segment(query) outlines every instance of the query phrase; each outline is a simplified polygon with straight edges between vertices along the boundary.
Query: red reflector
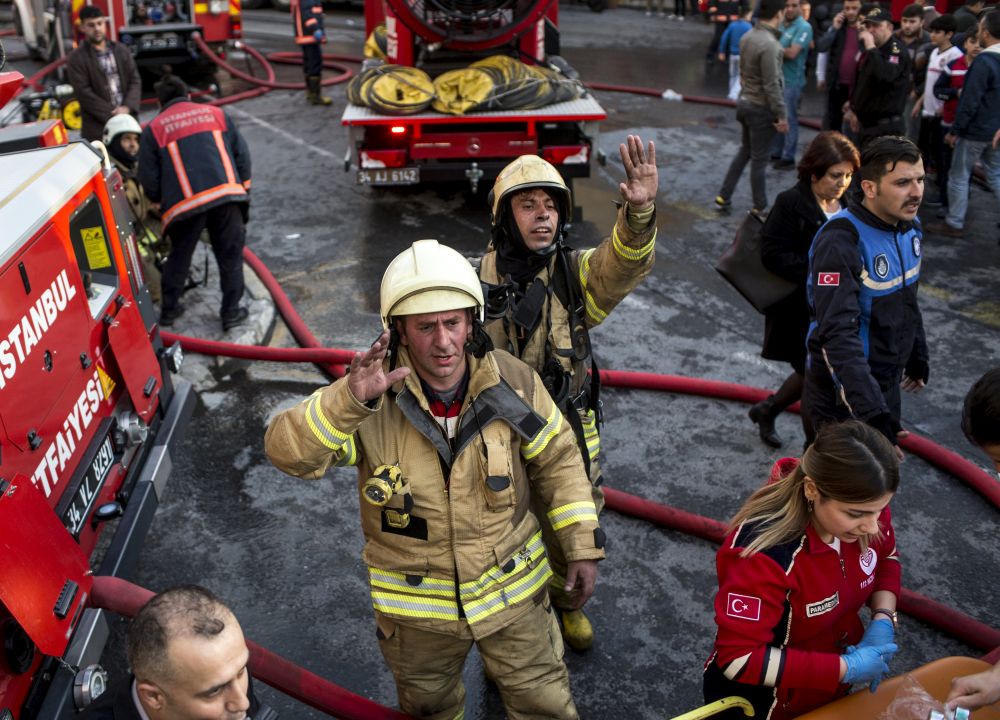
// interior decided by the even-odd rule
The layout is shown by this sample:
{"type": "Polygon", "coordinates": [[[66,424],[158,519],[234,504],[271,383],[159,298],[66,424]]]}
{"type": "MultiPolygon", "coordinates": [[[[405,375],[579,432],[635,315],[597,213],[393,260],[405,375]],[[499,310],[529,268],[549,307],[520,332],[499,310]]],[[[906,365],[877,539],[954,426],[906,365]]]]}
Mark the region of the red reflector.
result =
{"type": "Polygon", "coordinates": [[[542,157],[553,165],[568,164],[589,164],[589,147],[586,145],[572,145],[570,146],[551,146],[547,147],[542,150],[542,157]]]}
{"type": "Polygon", "coordinates": [[[403,134],[407,131],[405,126],[391,126],[390,132],[397,135],[399,134],[403,134]]]}

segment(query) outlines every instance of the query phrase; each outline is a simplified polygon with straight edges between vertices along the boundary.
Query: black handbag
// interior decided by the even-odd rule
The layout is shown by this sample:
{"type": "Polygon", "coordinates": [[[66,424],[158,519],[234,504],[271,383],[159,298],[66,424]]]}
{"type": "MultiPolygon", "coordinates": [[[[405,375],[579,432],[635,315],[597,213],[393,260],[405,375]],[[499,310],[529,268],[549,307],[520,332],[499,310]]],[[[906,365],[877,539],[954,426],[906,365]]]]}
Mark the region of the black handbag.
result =
{"type": "Polygon", "coordinates": [[[733,243],[723,254],[716,264],[715,269],[759,312],[763,313],[766,308],[790,295],[796,288],[797,284],[771,272],[763,265],[762,254],[762,236],[763,220],[755,213],[750,212],[746,217],[737,230],[733,243]]]}

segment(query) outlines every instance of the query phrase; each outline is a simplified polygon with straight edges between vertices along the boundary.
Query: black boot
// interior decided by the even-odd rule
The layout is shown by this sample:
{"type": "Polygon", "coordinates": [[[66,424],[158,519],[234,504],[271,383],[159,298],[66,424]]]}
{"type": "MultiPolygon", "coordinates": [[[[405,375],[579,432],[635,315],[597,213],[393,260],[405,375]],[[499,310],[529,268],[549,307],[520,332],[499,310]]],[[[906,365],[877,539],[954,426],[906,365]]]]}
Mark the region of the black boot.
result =
{"type": "Polygon", "coordinates": [[[758,429],[761,440],[766,444],[774,448],[781,448],[784,442],[776,432],[774,423],[776,414],[773,407],[774,399],[774,395],[770,395],[764,400],[752,406],[748,413],[749,417],[754,423],[758,425],[758,429]]]}

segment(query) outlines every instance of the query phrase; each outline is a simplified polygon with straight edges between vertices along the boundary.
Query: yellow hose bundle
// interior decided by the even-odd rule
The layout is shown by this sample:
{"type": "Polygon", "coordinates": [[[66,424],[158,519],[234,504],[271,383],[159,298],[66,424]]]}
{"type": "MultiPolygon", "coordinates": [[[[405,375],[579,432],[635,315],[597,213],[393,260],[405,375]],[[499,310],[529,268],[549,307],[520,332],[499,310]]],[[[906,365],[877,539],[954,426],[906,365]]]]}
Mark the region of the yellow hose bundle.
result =
{"type": "Polygon", "coordinates": [[[433,109],[439,112],[455,115],[462,115],[480,108],[489,98],[495,87],[494,79],[485,69],[470,67],[446,72],[434,80],[435,97],[432,104],[433,109]]]}
{"type": "Polygon", "coordinates": [[[434,83],[426,72],[417,68],[394,65],[376,67],[373,79],[362,82],[361,95],[364,104],[381,113],[391,115],[406,115],[418,113],[429,107],[435,96],[435,88],[434,83]]]}
{"type": "Polygon", "coordinates": [[[386,59],[387,45],[386,29],[384,24],[379,24],[366,39],[363,50],[364,58],[386,59]]]}

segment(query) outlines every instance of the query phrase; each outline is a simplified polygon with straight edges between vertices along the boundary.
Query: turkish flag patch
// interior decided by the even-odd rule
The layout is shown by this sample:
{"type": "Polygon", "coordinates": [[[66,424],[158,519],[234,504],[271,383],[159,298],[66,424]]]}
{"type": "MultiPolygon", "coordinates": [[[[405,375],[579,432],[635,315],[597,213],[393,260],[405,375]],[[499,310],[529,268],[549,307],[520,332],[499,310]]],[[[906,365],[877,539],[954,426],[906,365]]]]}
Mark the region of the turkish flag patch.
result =
{"type": "Polygon", "coordinates": [[[888,58],[888,62],[891,64],[899,64],[899,57],[894,55],[888,58]]]}
{"type": "Polygon", "coordinates": [[[733,617],[754,621],[760,620],[761,598],[734,593],[728,593],[727,604],[727,615],[733,617]]]}
{"type": "Polygon", "coordinates": [[[840,272],[820,272],[817,276],[817,286],[839,286],[840,280],[840,272]]]}

